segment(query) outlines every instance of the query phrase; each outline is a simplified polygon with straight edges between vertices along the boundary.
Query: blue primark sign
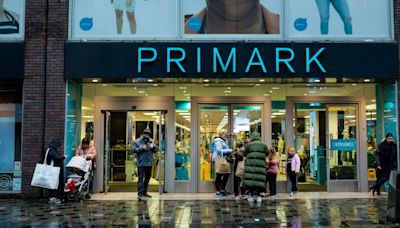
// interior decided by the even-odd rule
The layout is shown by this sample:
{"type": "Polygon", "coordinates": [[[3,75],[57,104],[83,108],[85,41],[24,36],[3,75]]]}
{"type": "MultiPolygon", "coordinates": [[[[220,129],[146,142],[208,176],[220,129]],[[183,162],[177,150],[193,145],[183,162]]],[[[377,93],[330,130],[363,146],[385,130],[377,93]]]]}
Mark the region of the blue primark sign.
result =
{"type": "Polygon", "coordinates": [[[67,42],[65,56],[65,78],[118,78],[122,79],[131,78],[147,78],[151,77],[178,78],[275,78],[287,78],[346,77],[361,78],[365,77],[374,78],[395,78],[398,73],[398,55],[397,43],[266,43],[242,42],[67,42]]]}
{"type": "MultiPolygon", "coordinates": [[[[231,47],[227,54],[223,58],[223,55],[218,47],[214,47],[208,52],[205,54],[201,47],[197,47],[195,53],[191,53],[188,55],[186,49],[179,47],[166,47],[166,68],[164,72],[171,73],[173,67],[180,73],[187,73],[188,71],[185,63],[187,58],[194,58],[196,63],[195,65],[196,73],[203,73],[203,68],[202,59],[205,58],[201,55],[206,55],[208,59],[211,59],[212,65],[212,73],[238,73],[238,62],[241,58],[241,66],[245,66],[243,73],[249,74],[253,68],[259,68],[264,75],[270,71],[275,73],[279,73],[283,71],[283,68],[294,74],[296,73],[295,65],[296,59],[296,54],[293,48],[287,47],[276,47],[272,53],[261,54],[261,50],[257,47],[250,48],[250,57],[246,58],[248,56],[239,56],[237,47],[231,47]]],[[[321,73],[327,73],[326,69],[320,59],[324,55],[325,48],[321,47],[314,51],[313,51],[307,46],[301,53],[304,61],[303,65],[306,73],[310,73],[312,67],[316,67],[321,73]]],[[[140,73],[144,72],[144,67],[151,67],[153,63],[157,62],[159,57],[158,49],[151,47],[138,47],[137,72],[140,73]],[[145,53],[147,53],[148,57],[144,57],[145,53]]]]}

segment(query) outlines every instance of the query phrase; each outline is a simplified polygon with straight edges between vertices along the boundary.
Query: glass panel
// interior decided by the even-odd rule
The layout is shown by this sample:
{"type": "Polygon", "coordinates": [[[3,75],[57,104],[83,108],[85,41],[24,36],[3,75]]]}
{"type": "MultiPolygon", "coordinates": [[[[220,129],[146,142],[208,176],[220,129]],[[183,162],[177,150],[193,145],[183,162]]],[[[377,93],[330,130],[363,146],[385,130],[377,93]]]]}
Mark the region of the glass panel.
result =
{"type": "Polygon", "coordinates": [[[158,131],[158,135],[159,139],[157,144],[156,144],[159,148],[159,159],[157,163],[157,173],[156,178],[159,182],[159,192],[161,193],[166,192],[165,187],[165,157],[167,145],[165,136],[166,128],[165,129],[166,123],[165,118],[165,114],[164,112],[160,112],[160,119],[158,131]]]}
{"type": "Polygon", "coordinates": [[[111,121],[111,116],[110,112],[105,112],[105,117],[104,115],[105,121],[105,129],[104,138],[105,136],[104,142],[104,146],[105,152],[104,150],[105,158],[105,171],[106,175],[105,188],[106,193],[108,192],[109,188],[109,182],[111,179],[111,165],[110,161],[111,149],[110,136],[111,124],[110,119],[111,121]]]}
{"type": "Polygon", "coordinates": [[[328,127],[330,146],[329,160],[330,180],[357,179],[357,118],[356,105],[352,106],[328,106],[328,127]]]}
{"type": "Polygon", "coordinates": [[[138,163],[137,154],[133,152],[133,146],[136,140],[141,137],[142,133],[146,128],[150,128],[152,134],[151,139],[153,143],[161,148],[161,152],[153,154],[154,158],[152,165],[151,176],[148,189],[149,192],[159,192],[159,180],[164,180],[164,159],[165,145],[164,134],[160,132],[160,124],[161,126],[161,132],[163,132],[165,121],[161,115],[160,111],[136,111],[134,112],[111,112],[110,119],[110,123],[109,146],[110,150],[109,157],[109,165],[110,169],[109,174],[109,191],[123,191],[128,192],[137,191],[137,183],[139,178],[138,171],[138,163]]]}
{"type": "Polygon", "coordinates": [[[272,121],[271,136],[272,134],[272,147],[274,147],[278,154],[279,159],[280,161],[279,168],[279,172],[277,178],[278,181],[286,181],[286,176],[284,173],[284,163],[286,158],[285,147],[285,140],[284,136],[285,132],[284,133],[285,126],[286,112],[285,105],[284,105],[279,109],[274,109],[273,108],[271,117],[272,121]]]}
{"type": "Polygon", "coordinates": [[[177,102],[177,109],[175,113],[176,127],[175,150],[175,180],[186,181],[190,180],[190,131],[191,116],[190,111],[190,102],[177,102]]]}
{"type": "MultiPolygon", "coordinates": [[[[82,95],[82,84],[71,81],[68,81],[67,94],[68,94],[67,99],[67,110],[66,127],[67,131],[66,138],[66,157],[65,164],[67,164],[71,158],[75,155],[75,149],[80,145],[81,139],[80,141],[81,135],[81,128],[85,132],[86,126],[85,129],[83,123],[81,127],[82,117],[82,111],[81,106],[82,98],[81,93],[82,95]]],[[[92,134],[90,138],[93,139],[93,133],[92,134]]],[[[93,122],[91,122],[92,126],[93,126],[93,122]]],[[[92,132],[93,132],[93,127],[92,128],[92,132]]],[[[83,111],[86,112],[87,110],[83,111]]]]}
{"type": "MultiPolygon", "coordinates": [[[[295,136],[294,140],[295,144],[295,148],[301,160],[301,168],[298,180],[300,189],[309,187],[316,191],[326,191],[326,182],[327,178],[326,171],[326,135],[325,131],[326,127],[325,115],[325,105],[320,103],[312,103],[308,104],[295,104],[294,121],[294,128],[295,136]],[[303,184],[309,184],[307,185],[301,185],[303,184]]],[[[312,190],[310,189],[302,189],[305,190],[312,190]]]]}
{"type": "Polygon", "coordinates": [[[21,192],[21,178],[22,174],[21,163],[21,127],[22,111],[21,98],[22,92],[18,89],[15,91],[8,91],[6,92],[0,91],[0,192],[21,192]]]}
{"type": "Polygon", "coordinates": [[[216,106],[206,105],[200,107],[200,181],[213,181],[215,177],[214,176],[214,166],[211,161],[212,156],[212,152],[210,149],[210,145],[213,138],[217,136],[219,131],[224,130],[228,133],[228,124],[229,120],[228,111],[228,106],[216,106]]]}
{"type": "Polygon", "coordinates": [[[233,108],[233,150],[238,154],[241,148],[241,147],[248,143],[253,132],[258,132],[262,135],[262,106],[250,106],[234,105],[233,108]]]}
{"type": "Polygon", "coordinates": [[[376,172],[374,163],[375,159],[375,155],[377,147],[377,143],[379,139],[377,136],[379,126],[381,126],[377,120],[377,110],[376,99],[371,99],[373,100],[367,100],[367,101],[366,110],[366,118],[367,124],[366,122],[367,130],[367,152],[368,170],[367,174],[369,182],[370,181],[375,181],[376,179],[376,172]]]}

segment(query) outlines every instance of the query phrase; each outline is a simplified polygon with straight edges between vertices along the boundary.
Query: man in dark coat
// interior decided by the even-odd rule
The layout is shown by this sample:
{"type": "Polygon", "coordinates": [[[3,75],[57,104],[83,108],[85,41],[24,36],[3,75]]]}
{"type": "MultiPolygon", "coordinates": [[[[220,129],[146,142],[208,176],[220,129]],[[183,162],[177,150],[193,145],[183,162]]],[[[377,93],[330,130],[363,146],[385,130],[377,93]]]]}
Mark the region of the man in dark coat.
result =
{"type": "Polygon", "coordinates": [[[64,183],[63,178],[63,162],[65,158],[65,156],[63,155],[59,155],[57,150],[61,145],[61,143],[59,139],[52,139],[49,144],[46,150],[47,151],[48,151],[47,161],[46,161],[49,166],[52,160],[53,161],[55,167],[60,167],[60,176],[58,189],[54,190],[48,189],[49,194],[49,202],[52,203],[56,204],[60,204],[62,196],[64,183]]]}
{"type": "Polygon", "coordinates": [[[135,142],[133,148],[134,152],[137,153],[137,162],[139,178],[138,183],[138,199],[145,199],[151,196],[147,192],[148,186],[150,179],[154,158],[153,153],[157,153],[158,149],[157,145],[154,144],[153,139],[151,139],[151,130],[147,127],[142,133],[142,134],[135,142]]]}
{"type": "Polygon", "coordinates": [[[259,193],[265,189],[266,179],[266,161],[265,159],[269,152],[267,145],[261,142],[260,133],[256,132],[251,134],[251,142],[246,145],[245,150],[245,155],[246,159],[245,163],[244,180],[243,186],[252,194],[248,199],[252,203],[254,200],[253,196],[257,196],[257,203],[261,203],[262,199],[259,193]]]}
{"type": "Polygon", "coordinates": [[[377,180],[374,186],[371,187],[371,191],[374,196],[376,191],[379,196],[380,194],[380,188],[385,182],[389,180],[390,174],[391,171],[397,169],[397,146],[394,141],[392,133],[388,133],[385,138],[378,147],[376,158],[376,165],[377,173],[379,173],[377,180]]]}

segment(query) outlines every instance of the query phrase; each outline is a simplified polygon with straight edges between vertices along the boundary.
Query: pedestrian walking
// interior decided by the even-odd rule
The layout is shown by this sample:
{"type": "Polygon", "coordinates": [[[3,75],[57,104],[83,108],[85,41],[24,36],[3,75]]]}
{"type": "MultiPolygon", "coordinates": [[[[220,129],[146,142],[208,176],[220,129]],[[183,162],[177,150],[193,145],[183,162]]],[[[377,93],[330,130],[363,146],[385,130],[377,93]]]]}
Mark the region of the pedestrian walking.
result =
{"type": "Polygon", "coordinates": [[[142,133],[142,134],[135,142],[133,146],[134,153],[137,153],[137,163],[139,179],[138,180],[138,200],[144,199],[151,198],[147,191],[148,190],[148,186],[150,179],[154,158],[153,154],[158,151],[158,147],[154,143],[151,137],[152,134],[150,129],[146,128],[142,133]]]}
{"type": "Polygon", "coordinates": [[[383,184],[390,179],[390,171],[397,169],[397,146],[394,141],[393,135],[390,133],[388,133],[383,141],[379,144],[376,156],[376,160],[377,178],[376,184],[369,188],[374,196],[376,191],[379,196],[380,194],[380,189],[383,184]]]}
{"type": "Polygon", "coordinates": [[[255,132],[251,134],[251,139],[250,143],[246,145],[245,150],[245,155],[246,159],[245,163],[244,182],[244,187],[250,192],[250,197],[248,198],[249,202],[254,202],[254,197],[258,197],[256,199],[257,203],[261,203],[262,201],[260,194],[265,189],[266,175],[266,161],[265,159],[268,154],[268,149],[267,145],[261,142],[261,138],[259,132],[255,132]]]}
{"type": "Polygon", "coordinates": [[[289,146],[287,149],[287,157],[285,170],[286,174],[289,179],[291,183],[291,191],[290,196],[293,196],[297,194],[297,176],[300,170],[300,164],[301,166],[300,158],[296,152],[295,148],[293,146],[289,146]]]}
{"type": "Polygon", "coordinates": [[[225,129],[219,132],[219,136],[214,138],[211,143],[211,148],[213,148],[212,160],[215,165],[216,174],[215,185],[216,189],[216,193],[217,197],[226,196],[229,194],[226,190],[226,185],[230,175],[231,170],[230,169],[230,165],[227,160],[227,157],[230,156],[233,150],[229,148],[227,142],[225,129]]]}
{"type": "Polygon", "coordinates": [[[274,147],[272,147],[271,146],[269,155],[266,159],[266,180],[268,184],[270,192],[268,196],[267,195],[268,199],[274,199],[277,193],[276,188],[276,184],[277,176],[279,169],[279,158],[274,147]]]}

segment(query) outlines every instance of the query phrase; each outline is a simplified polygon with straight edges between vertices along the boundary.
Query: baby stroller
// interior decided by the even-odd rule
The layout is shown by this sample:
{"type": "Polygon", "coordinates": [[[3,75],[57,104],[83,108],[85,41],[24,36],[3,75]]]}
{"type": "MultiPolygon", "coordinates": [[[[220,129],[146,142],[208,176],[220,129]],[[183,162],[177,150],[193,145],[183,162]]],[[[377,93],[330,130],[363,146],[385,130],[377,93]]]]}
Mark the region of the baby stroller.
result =
{"type": "Polygon", "coordinates": [[[77,200],[82,201],[86,199],[90,199],[90,193],[89,193],[91,185],[93,173],[92,172],[92,160],[87,160],[83,157],[79,156],[73,156],[66,166],[67,170],[71,173],[67,178],[64,189],[65,199],[68,200],[77,200]]]}

